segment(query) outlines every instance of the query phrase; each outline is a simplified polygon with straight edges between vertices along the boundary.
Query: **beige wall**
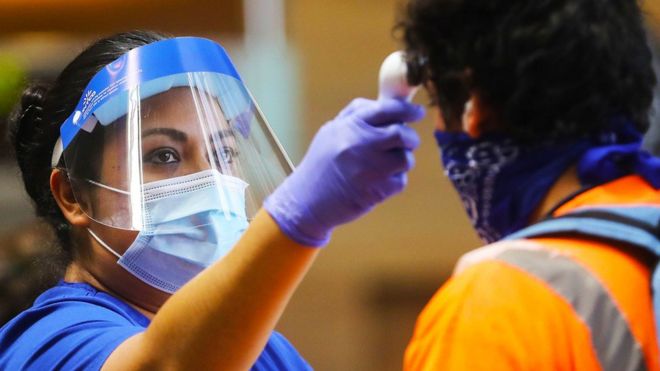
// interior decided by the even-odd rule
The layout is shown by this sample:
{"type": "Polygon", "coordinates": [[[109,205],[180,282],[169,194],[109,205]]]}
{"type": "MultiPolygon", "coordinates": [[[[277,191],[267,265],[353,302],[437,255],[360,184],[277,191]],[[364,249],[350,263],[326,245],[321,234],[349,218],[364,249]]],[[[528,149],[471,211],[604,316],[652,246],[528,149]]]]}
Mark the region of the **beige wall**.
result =
{"type": "Polygon", "coordinates": [[[654,30],[656,34],[660,34],[660,1],[656,0],[645,0],[643,3],[643,8],[647,15],[647,20],[648,18],[649,23],[654,30]]]}
{"type": "MultiPolygon", "coordinates": [[[[417,155],[417,165],[410,176],[410,184],[404,193],[390,200],[362,219],[336,231],[331,244],[326,248],[294,297],[281,322],[280,328],[317,370],[400,370],[403,348],[411,333],[415,316],[421,306],[449,273],[458,256],[478,244],[454,193],[441,171],[438,154],[432,135],[432,121],[428,119],[416,126],[424,142],[417,155]]],[[[307,145],[312,135],[321,124],[331,118],[355,96],[375,97],[377,93],[377,72],[383,58],[398,47],[391,34],[398,3],[390,0],[343,1],[319,0],[290,0],[287,4],[288,29],[290,40],[298,51],[302,67],[302,86],[303,122],[307,145]]],[[[426,103],[425,93],[419,93],[417,101],[426,103]]]]}

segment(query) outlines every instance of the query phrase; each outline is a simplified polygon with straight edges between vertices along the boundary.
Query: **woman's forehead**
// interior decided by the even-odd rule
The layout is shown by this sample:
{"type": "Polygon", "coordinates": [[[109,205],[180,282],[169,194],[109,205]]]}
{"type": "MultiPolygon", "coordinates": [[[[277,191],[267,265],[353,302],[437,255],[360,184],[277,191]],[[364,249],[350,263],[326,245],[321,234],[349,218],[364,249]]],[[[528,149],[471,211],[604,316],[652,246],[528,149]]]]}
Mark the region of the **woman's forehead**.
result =
{"type": "Polygon", "coordinates": [[[140,106],[140,115],[143,121],[149,121],[149,119],[161,119],[169,117],[173,118],[190,116],[196,114],[195,102],[192,95],[190,88],[175,88],[148,98],[141,101],[140,106]]]}
{"type": "Polygon", "coordinates": [[[142,127],[151,126],[158,124],[172,126],[178,126],[191,129],[199,128],[202,119],[220,121],[216,123],[226,127],[227,121],[216,99],[209,94],[200,91],[194,88],[186,87],[177,87],[160,94],[150,97],[142,101],[140,105],[142,123],[142,127]],[[204,109],[204,113],[199,111],[204,109]]]}

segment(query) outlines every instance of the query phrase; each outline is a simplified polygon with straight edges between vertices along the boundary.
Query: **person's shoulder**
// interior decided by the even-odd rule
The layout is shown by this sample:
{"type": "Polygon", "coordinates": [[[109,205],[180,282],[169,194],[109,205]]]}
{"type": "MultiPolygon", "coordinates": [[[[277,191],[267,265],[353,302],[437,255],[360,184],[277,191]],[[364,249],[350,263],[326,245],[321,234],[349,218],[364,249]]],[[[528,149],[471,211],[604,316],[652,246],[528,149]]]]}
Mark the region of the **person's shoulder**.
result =
{"type": "Polygon", "coordinates": [[[561,298],[557,297],[547,285],[532,274],[511,263],[507,257],[512,252],[525,254],[525,258],[542,267],[550,257],[546,254],[536,252],[546,251],[543,246],[529,241],[503,241],[478,249],[466,254],[459,260],[451,277],[434,295],[420,316],[418,323],[436,323],[439,318],[454,318],[468,314],[476,319],[492,321],[513,318],[524,311],[537,312],[546,310],[537,306],[534,301],[543,298],[546,304],[558,303],[561,298]],[[486,315],[490,318],[480,318],[486,315]]]}
{"type": "MultiPolygon", "coordinates": [[[[478,265],[476,271],[482,275],[487,272],[492,272],[487,268],[489,263],[497,262],[501,263],[505,260],[501,258],[505,255],[513,251],[540,252],[546,250],[546,246],[529,240],[504,240],[499,242],[493,243],[467,253],[460,258],[455,267],[453,274],[454,277],[459,276],[465,271],[478,265]]],[[[539,258],[543,259],[541,255],[532,258],[539,258]]]]}
{"type": "Polygon", "coordinates": [[[11,320],[0,329],[0,347],[6,346],[8,342],[31,333],[42,337],[69,327],[90,323],[123,326],[133,326],[146,327],[149,322],[147,318],[124,302],[85,283],[71,283],[60,281],[57,285],[47,290],[36,299],[33,305],[11,320]]]}
{"type": "MultiPolygon", "coordinates": [[[[511,256],[524,258],[526,263],[551,269],[555,268],[551,262],[553,258],[543,247],[522,241],[507,241],[485,247],[465,255],[458,264],[453,275],[435,294],[418,317],[413,335],[406,352],[406,369],[433,369],[441,367],[448,370],[466,369],[508,369],[523,365],[530,369],[544,369],[537,366],[545,361],[550,365],[565,358],[561,354],[583,349],[574,345],[588,338],[589,331],[576,315],[570,305],[545,282],[511,262],[511,256]],[[474,349],[479,349],[480,357],[474,357],[474,349]],[[541,349],[537,346],[539,342],[549,345],[541,349]],[[569,340],[556,334],[570,334],[569,340]]],[[[557,276],[563,273],[558,269],[552,273],[557,276]]]]}
{"type": "Polygon", "coordinates": [[[258,371],[293,370],[312,370],[312,368],[285,337],[279,333],[274,331],[271,335],[264,349],[251,370],[258,371]]]}
{"type": "Polygon", "coordinates": [[[96,356],[114,348],[119,343],[128,337],[143,330],[148,324],[148,319],[124,302],[94,288],[88,284],[62,282],[40,295],[30,307],[11,320],[0,329],[0,368],[12,365],[24,365],[28,362],[48,367],[68,354],[87,355],[89,359],[79,360],[71,358],[78,365],[96,362],[96,356]]]}
{"type": "Polygon", "coordinates": [[[90,319],[104,320],[146,327],[150,323],[148,319],[125,302],[86,283],[76,282],[75,283],[60,281],[57,285],[47,290],[36,299],[33,305],[23,313],[33,319],[54,316],[63,321],[80,321],[90,319]]]}

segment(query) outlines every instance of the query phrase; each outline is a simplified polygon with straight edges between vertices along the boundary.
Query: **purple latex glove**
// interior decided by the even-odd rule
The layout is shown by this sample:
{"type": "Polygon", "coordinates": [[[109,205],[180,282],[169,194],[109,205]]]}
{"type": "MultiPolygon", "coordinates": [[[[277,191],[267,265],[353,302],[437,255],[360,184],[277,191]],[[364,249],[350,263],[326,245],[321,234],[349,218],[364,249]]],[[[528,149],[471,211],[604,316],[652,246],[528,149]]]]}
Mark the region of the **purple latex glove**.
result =
{"type": "Polygon", "coordinates": [[[423,107],[395,99],[385,99],[376,101],[358,98],[352,102],[333,120],[325,124],[315,136],[306,154],[298,167],[264,202],[264,208],[273,218],[285,234],[302,245],[319,247],[328,243],[333,228],[358,218],[389,197],[402,191],[407,182],[406,172],[414,166],[413,152],[418,146],[420,141],[416,132],[411,128],[400,123],[418,121],[425,115],[423,107]]]}

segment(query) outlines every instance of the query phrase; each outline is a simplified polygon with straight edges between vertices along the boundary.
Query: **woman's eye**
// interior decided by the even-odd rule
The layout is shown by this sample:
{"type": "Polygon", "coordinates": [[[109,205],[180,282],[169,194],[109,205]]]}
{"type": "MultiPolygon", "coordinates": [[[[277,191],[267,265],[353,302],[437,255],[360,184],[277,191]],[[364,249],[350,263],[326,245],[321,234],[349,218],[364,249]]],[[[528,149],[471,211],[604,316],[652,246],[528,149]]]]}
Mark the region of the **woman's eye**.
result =
{"type": "Polygon", "coordinates": [[[156,164],[169,164],[179,162],[180,158],[178,154],[174,149],[168,148],[161,148],[163,149],[158,149],[149,153],[145,158],[145,162],[156,164]]]}
{"type": "Polygon", "coordinates": [[[225,147],[222,152],[223,160],[228,163],[232,163],[232,162],[234,158],[237,154],[236,150],[233,150],[235,149],[229,147],[225,147]]]}
{"type": "Polygon", "coordinates": [[[224,147],[220,149],[219,150],[219,159],[221,163],[227,164],[231,164],[236,156],[238,155],[238,151],[231,147],[224,147]]]}

